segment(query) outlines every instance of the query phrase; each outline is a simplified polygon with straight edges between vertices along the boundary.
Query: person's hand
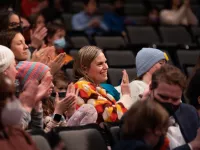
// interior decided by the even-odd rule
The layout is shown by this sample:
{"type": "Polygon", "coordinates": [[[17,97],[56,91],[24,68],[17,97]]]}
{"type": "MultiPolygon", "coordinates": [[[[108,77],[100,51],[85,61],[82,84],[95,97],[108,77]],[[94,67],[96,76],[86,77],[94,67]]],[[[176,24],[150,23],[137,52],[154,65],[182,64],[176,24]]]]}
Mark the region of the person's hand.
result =
{"type": "Polygon", "coordinates": [[[61,69],[64,64],[65,60],[64,62],[66,54],[64,53],[60,53],[55,59],[48,64],[48,66],[52,69],[50,70],[52,75],[53,75],[61,69]]]}
{"type": "Polygon", "coordinates": [[[76,93],[75,91],[75,89],[74,84],[69,84],[67,91],[67,93],[71,93],[74,94],[75,93],[75,96],[74,102],[72,106],[69,108],[68,109],[65,113],[66,117],[70,118],[74,113],[76,111],[77,99],[79,92],[78,88],[76,91],[76,93]]]}
{"type": "Polygon", "coordinates": [[[95,18],[91,20],[89,24],[89,26],[94,27],[99,27],[100,25],[100,20],[97,18],[95,18]]]}
{"type": "Polygon", "coordinates": [[[37,94],[38,88],[38,82],[35,80],[32,80],[28,81],[24,86],[23,91],[24,92],[20,93],[19,98],[21,102],[22,105],[26,111],[31,112],[35,105],[35,95],[37,94]]]}
{"type": "Polygon", "coordinates": [[[43,44],[43,41],[45,37],[47,34],[47,28],[45,27],[39,26],[41,27],[36,28],[36,29],[33,33],[32,29],[30,32],[31,40],[31,46],[32,46],[37,49],[43,44]]]}
{"type": "Polygon", "coordinates": [[[35,99],[35,103],[37,103],[43,99],[49,94],[51,86],[52,86],[52,80],[53,80],[52,76],[45,76],[42,80],[38,87],[37,94],[35,99]]]}
{"type": "Polygon", "coordinates": [[[200,127],[197,131],[197,133],[196,137],[193,141],[189,143],[191,146],[193,150],[200,150],[200,127]]]}
{"type": "Polygon", "coordinates": [[[61,100],[59,99],[58,94],[57,92],[56,94],[55,103],[55,107],[54,114],[58,114],[62,115],[67,111],[72,108],[76,105],[76,98],[75,89],[73,84],[69,84],[66,94],[66,97],[61,100]]]}
{"type": "Polygon", "coordinates": [[[51,62],[50,61],[56,56],[52,56],[55,52],[55,47],[53,46],[49,47],[42,48],[39,50],[35,50],[32,55],[31,61],[36,62],[40,62],[47,65],[51,62]]]}
{"type": "Polygon", "coordinates": [[[121,85],[121,91],[122,95],[131,95],[129,84],[129,78],[127,73],[126,70],[123,70],[122,73],[123,73],[121,85]]]}

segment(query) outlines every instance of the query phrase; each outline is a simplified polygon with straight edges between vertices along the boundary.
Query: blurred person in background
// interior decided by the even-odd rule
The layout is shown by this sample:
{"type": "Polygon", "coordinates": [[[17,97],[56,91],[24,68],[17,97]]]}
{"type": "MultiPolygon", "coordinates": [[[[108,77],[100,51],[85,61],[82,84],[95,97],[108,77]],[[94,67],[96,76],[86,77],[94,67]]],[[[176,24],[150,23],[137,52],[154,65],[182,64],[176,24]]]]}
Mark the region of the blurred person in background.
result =
{"type": "Polygon", "coordinates": [[[187,25],[185,26],[192,25],[198,25],[198,20],[194,13],[193,12],[190,5],[190,0],[183,0],[185,1],[177,0],[168,0],[166,1],[167,5],[166,8],[161,11],[160,14],[160,19],[161,23],[171,25],[187,25]]]}
{"type": "Polygon", "coordinates": [[[89,35],[98,34],[98,33],[101,34],[106,31],[108,30],[108,29],[104,22],[96,15],[95,15],[97,8],[97,1],[95,0],[85,0],[83,1],[84,5],[84,10],[74,15],[73,14],[72,21],[72,29],[76,31],[83,31],[87,34],[89,35]]]}

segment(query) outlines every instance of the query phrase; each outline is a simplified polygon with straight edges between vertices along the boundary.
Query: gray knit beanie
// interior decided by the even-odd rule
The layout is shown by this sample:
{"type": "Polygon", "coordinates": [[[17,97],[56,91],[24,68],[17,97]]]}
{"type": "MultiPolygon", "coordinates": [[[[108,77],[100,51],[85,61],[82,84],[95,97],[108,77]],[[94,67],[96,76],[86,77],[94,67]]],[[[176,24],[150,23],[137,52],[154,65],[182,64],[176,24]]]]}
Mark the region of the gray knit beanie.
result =
{"type": "Polygon", "coordinates": [[[15,57],[14,56],[13,52],[8,48],[4,46],[0,45],[0,73],[4,72],[11,64],[14,60],[15,57]]]}
{"type": "Polygon", "coordinates": [[[163,59],[168,60],[167,55],[163,52],[160,50],[152,48],[143,48],[137,53],[136,58],[136,65],[137,77],[139,77],[145,73],[159,61],[163,59]]]}

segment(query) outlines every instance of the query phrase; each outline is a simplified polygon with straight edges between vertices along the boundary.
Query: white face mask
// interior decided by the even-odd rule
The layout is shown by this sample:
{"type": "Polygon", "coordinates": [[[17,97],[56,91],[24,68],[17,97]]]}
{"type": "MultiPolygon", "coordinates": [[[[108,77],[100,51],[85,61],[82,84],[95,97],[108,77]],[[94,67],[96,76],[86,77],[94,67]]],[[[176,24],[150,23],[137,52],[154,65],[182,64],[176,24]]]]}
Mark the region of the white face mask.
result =
{"type": "Polygon", "coordinates": [[[23,109],[19,100],[17,99],[14,100],[6,104],[2,110],[1,114],[1,118],[2,124],[6,126],[7,125],[12,126],[19,125],[23,115],[23,109]]]}

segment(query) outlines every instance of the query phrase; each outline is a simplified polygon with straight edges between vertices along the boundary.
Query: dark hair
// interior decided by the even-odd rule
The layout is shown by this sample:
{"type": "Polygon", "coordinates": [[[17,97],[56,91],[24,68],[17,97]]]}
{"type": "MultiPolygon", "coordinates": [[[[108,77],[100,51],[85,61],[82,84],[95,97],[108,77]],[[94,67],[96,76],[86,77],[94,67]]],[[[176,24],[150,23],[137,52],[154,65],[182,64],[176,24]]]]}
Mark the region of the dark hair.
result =
{"type": "Polygon", "coordinates": [[[31,28],[35,28],[36,27],[36,23],[39,16],[43,16],[44,18],[44,15],[43,14],[39,12],[39,13],[32,14],[29,18],[29,21],[31,25],[31,28]]]}
{"type": "Polygon", "coordinates": [[[1,31],[0,34],[0,45],[7,46],[5,47],[11,48],[11,45],[12,41],[16,35],[17,34],[21,32],[14,30],[8,30],[6,31],[1,31]]]}
{"type": "Polygon", "coordinates": [[[186,91],[186,95],[189,100],[190,104],[197,108],[200,108],[200,104],[198,102],[198,98],[200,95],[199,89],[200,87],[200,69],[198,69],[191,79],[189,83],[186,91]]]}
{"type": "Polygon", "coordinates": [[[6,30],[8,31],[4,31],[0,32],[0,45],[3,45],[9,48],[11,48],[11,45],[12,41],[16,35],[16,34],[20,33],[22,33],[16,30],[6,30]]]}
{"type": "Polygon", "coordinates": [[[15,14],[16,16],[17,14],[15,12],[11,11],[2,11],[4,12],[0,12],[0,23],[1,21],[0,26],[0,31],[5,30],[7,30],[9,26],[10,22],[9,21],[10,17],[15,14]]]}
{"type": "Polygon", "coordinates": [[[52,23],[48,23],[47,26],[47,31],[48,29],[47,35],[45,41],[46,39],[46,43],[48,43],[48,38],[52,38],[58,30],[65,30],[66,32],[66,29],[64,25],[65,24],[53,22],[52,23]]]}
{"type": "Polygon", "coordinates": [[[54,76],[53,82],[54,86],[56,86],[58,81],[63,81],[68,85],[70,81],[69,80],[68,76],[67,75],[64,71],[61,70],[57,72],[54,76]]]}
{"type": "Polygon", "coordinates": [[[152,80],[151,87],[150,87],[152,90],[157,88],[157,87],[159,83],[159,82],[163,82],[171,85],[177,85],[183,90],[185,89],[186,85],[186,77],[181,71],[181,70],[174,66],[169,64],[164,64],[166,65],[161,66],[161,68],[155,71],[152,76],[152,80]]]}
{"type": "Polygon", "coordinates": [[[167,130],[168,126],[168,120],[169,116],[165,109],[158,103],[153,99],[149,97],[147,100],[142,101],[138,101],[132,105],[130,109],[127,112],[124,118],[124,123],[122,127],[123,137],[125,139],[143,139],[149,128],[153,130],[157,128],[158,127],[162,129],[163,130],[167,130]]]}

